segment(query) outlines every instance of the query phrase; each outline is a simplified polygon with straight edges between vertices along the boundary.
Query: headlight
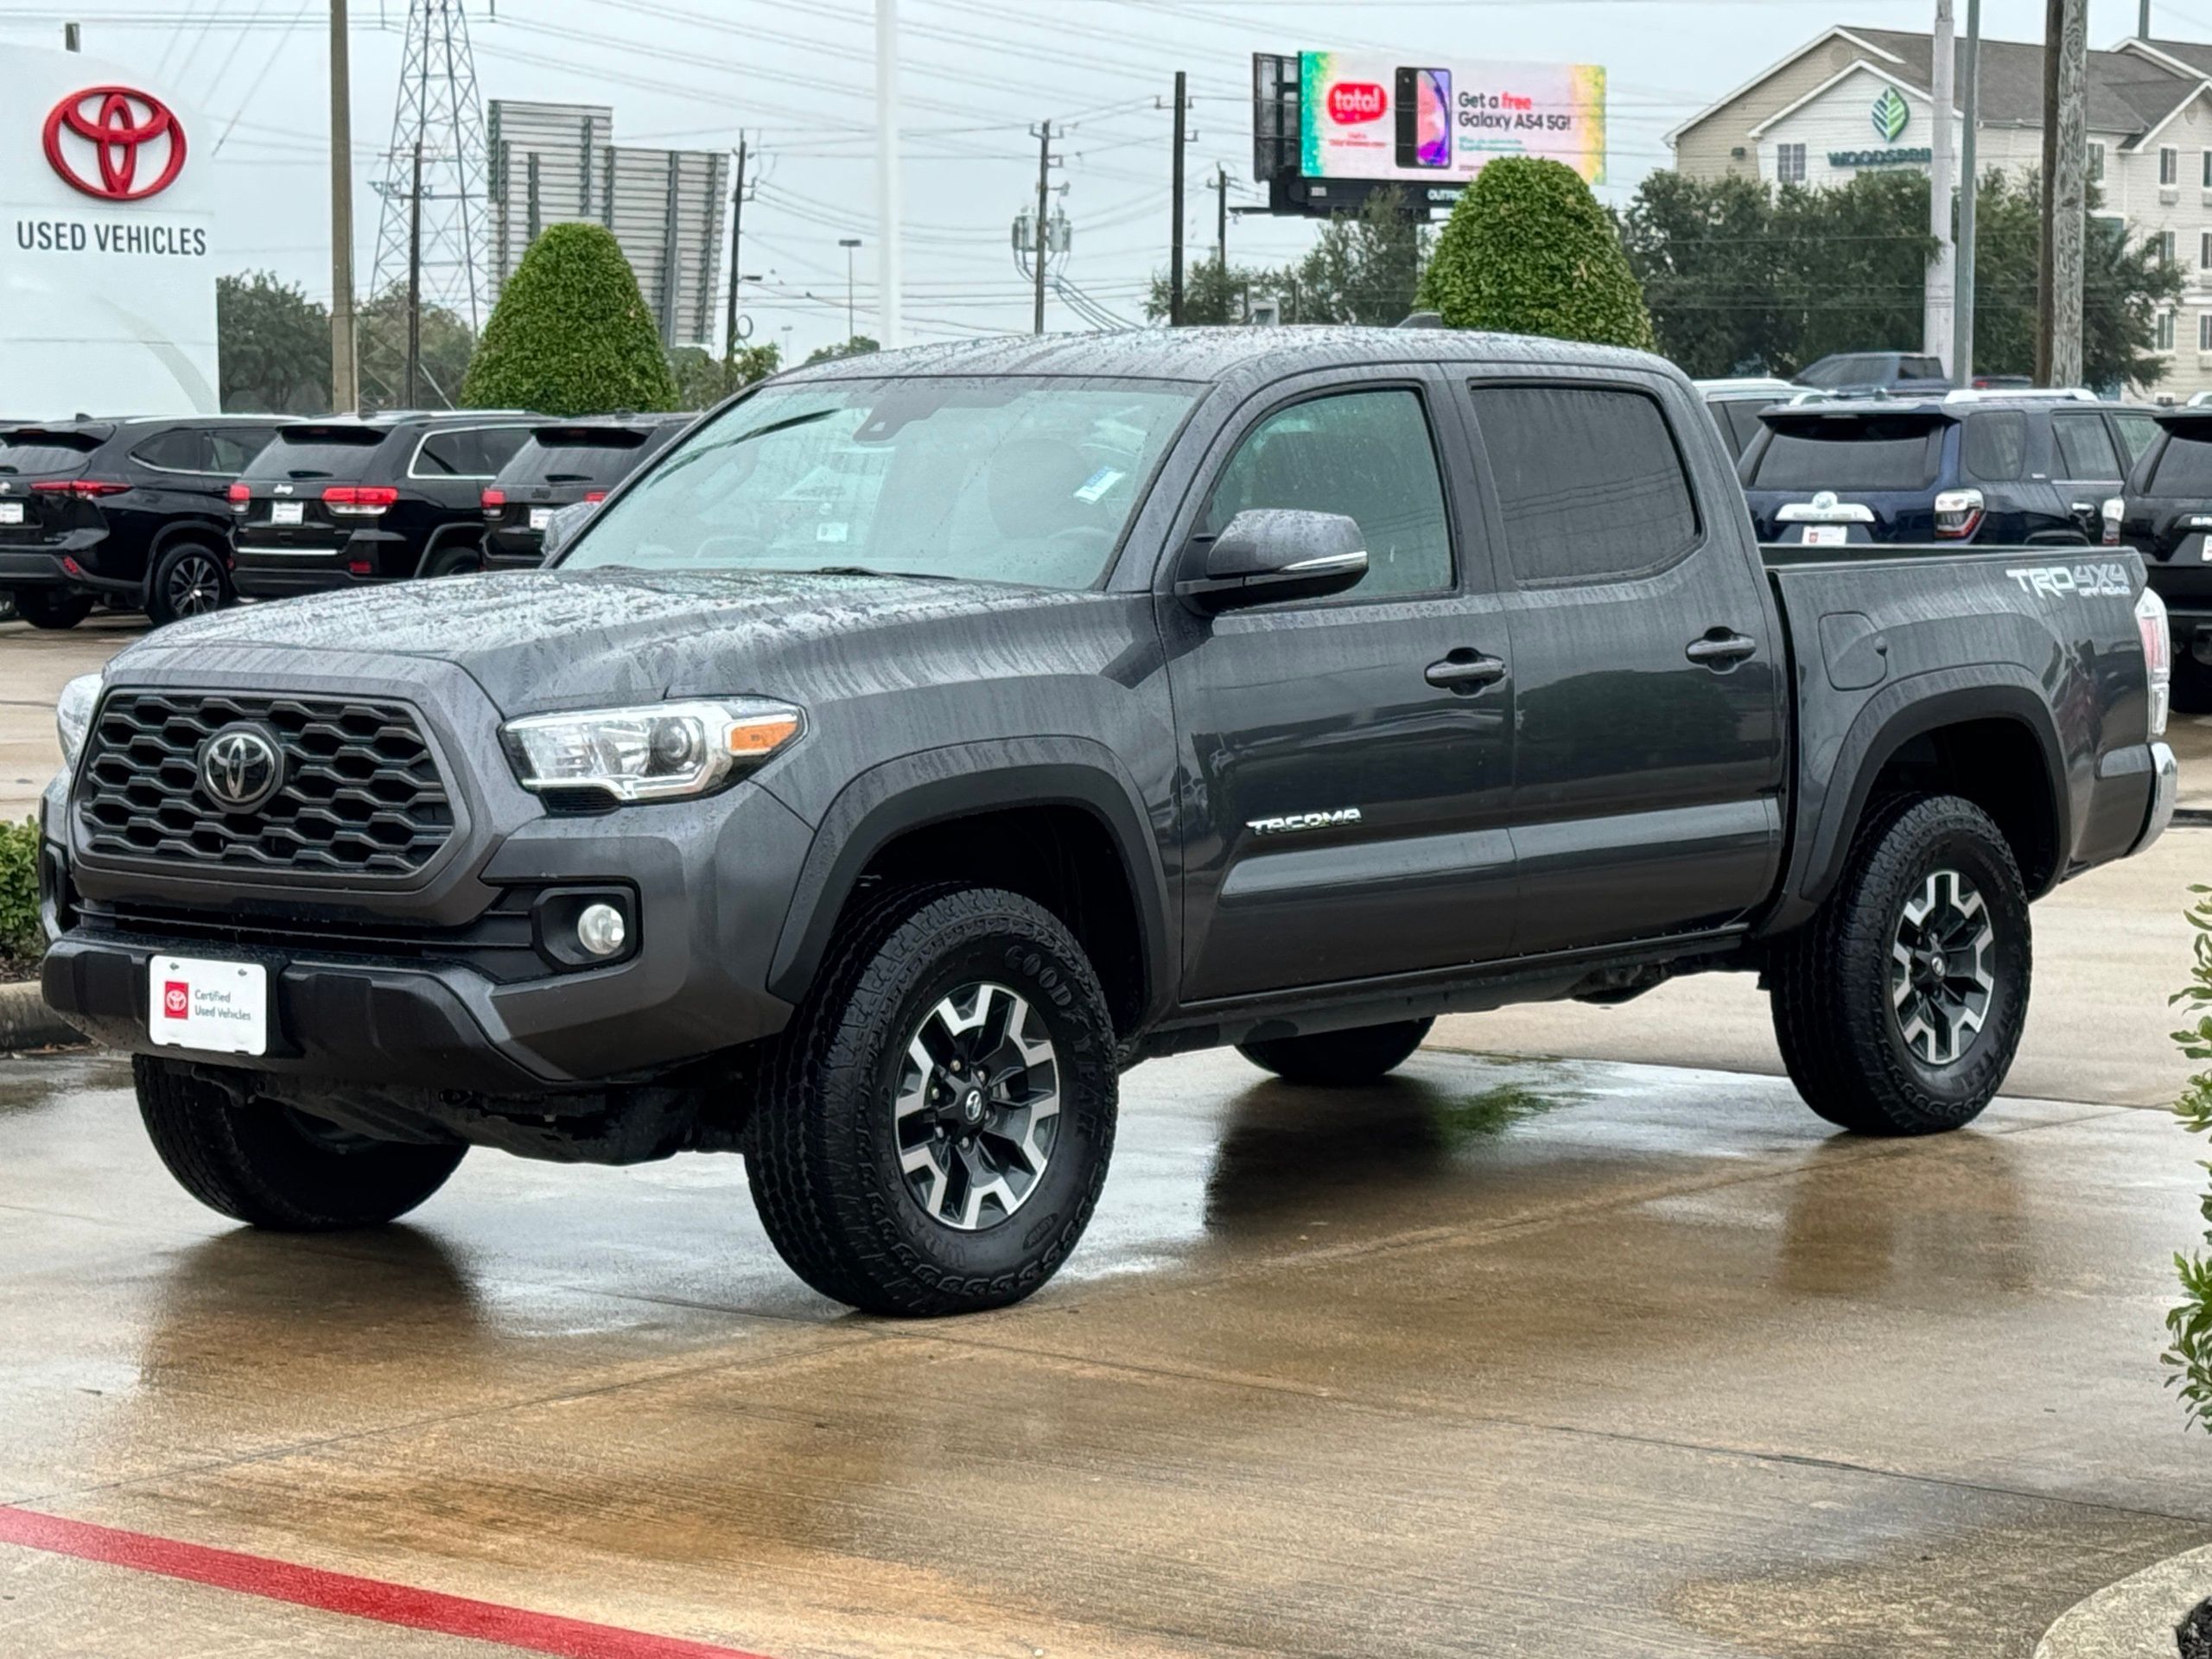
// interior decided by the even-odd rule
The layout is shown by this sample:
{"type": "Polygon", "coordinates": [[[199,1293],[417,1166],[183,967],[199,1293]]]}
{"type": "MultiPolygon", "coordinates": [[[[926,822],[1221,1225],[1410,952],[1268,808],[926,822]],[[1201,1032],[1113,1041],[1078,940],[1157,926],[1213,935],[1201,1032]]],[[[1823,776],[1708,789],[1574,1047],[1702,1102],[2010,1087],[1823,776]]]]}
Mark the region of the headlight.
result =
{"type": "Polygon", "coordinates": [[[86,737],[103,683],[103,675],[94,672],[72,678],[61,690],[56,703],[57,728],[66,770],[73,768],[86,737]]]}
{"type": "Polygon", "coordinates": [[[501,731],[519,783],[533,791],[600,789],[625,804],[702,795],[762,762],[798,735],[804,724],[800,709],[760,697],[717,702],[686,702],[527,717],[505,723],[501,731]]]}

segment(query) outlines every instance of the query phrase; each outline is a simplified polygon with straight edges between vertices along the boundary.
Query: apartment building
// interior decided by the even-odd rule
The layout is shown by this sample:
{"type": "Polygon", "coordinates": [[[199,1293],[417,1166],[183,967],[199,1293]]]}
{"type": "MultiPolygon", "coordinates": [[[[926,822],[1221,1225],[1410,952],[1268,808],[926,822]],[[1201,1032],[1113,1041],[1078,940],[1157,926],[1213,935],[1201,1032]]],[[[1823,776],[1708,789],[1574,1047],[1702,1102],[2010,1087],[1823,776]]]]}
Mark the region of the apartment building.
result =
{"type": "MultiPolygon", "coordinates": [[[[1751,176],[1777,183],[1832,185],[1872,168],[1927,169],[1931,157],[1930,35],[1885,29],[1834,27],[1668,134],[1678,170],[1694,177],[1751,176]]],[[[2121,219],[2131,239],[2152,241],[2185,271],[2188,285],[2179,303],[2158,319],[2158,347],[2168,367],[2149,394],[2181,399],[2212,386],[2212,44],[2133,38],[2088,55],[2088,170],[2103,194],[2103,211],[2121,219]]],[[[2041,162],[2043,54],[2041,44],[1985,39],[1982,42],[1977,144],[1982,168],[2031,168],[2041,162]]]]}

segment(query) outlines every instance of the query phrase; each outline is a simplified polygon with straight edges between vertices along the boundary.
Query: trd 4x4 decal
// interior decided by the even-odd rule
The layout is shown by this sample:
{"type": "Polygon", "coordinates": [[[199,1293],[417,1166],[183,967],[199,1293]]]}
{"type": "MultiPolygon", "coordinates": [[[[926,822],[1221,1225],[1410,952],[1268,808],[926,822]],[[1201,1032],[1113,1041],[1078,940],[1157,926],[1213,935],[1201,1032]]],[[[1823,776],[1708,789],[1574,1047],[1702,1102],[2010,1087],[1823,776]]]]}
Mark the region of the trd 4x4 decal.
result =
{"type": "Polygon", "coordinates": [[[2132,596],[2133,588],[2125,564],[2109,563],[2007,569],[2005,574],[2026,592],[2053,597],[2132,596]]]}

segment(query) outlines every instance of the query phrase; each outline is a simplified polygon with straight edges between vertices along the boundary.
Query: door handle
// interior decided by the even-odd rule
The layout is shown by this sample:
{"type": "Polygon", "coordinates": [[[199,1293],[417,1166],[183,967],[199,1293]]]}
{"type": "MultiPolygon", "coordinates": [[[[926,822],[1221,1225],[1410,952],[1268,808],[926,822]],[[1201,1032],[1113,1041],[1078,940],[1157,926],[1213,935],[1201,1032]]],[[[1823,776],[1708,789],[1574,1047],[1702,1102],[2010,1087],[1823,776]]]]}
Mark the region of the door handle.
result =
{"type": "Polygon", "coordinates": [[[1453,649],[1445,658],[1427,666],[1424,678],[1433,686],[1462,693],[1472,693],[1503,677],[1507,670],[1504,661],[1467,647],[1453,649]]]}
{"type": "Polygon", "coordinates": [[[1719,670],[1726,670],[1753,654],[1757,649],[1757,642],[1753,639],[1716,627],[1688,645],[1685,654],[1692,662],[1719,670]]]}

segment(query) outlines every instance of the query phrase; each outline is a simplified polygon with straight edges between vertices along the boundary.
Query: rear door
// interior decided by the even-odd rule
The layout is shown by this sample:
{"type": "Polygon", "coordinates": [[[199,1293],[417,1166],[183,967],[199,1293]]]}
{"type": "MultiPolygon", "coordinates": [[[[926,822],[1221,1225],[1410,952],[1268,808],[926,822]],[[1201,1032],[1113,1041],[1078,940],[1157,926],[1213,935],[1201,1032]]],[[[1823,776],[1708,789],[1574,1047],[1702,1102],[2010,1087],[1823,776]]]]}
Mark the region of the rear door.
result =
{"type": "Polygon", "coordinates": [[[1662,377],[1597,372],[1569,378],[1476,379],[1467,391],[1480,442],[1479,486],[1494,515],[1516,678],[1511,832],[1519,888],[1515,950],[1524,955],[1609,944],[1733,921],[1768,898],[1780,859],[1786,684],[1783,645],[1735,492],[1709,446],[1685,442],[1688,407],[1662,377]]]}
{"type": "Polygon", "coordinates": [[[2126,470],[2114,442],[2114,434],[2103,412],[2086,404],[2078,410],[2060,409],[2051,415],[2055,480],[2070,517],[2082,529],[2085,540],[2094,542],[2101,534],[2101,503],[2120,493],[2126,470]]]}
{"type": "Polygon", "coordinates": [[[1510,951],[1513,906],[1510,842],[1505,827],[1512,740],[1510,651],[1479,518],[1468,518],[1463,430],[1449,417],[1449,387],[1435,372],[1392,365],[1360,375],[1306,376],[1262,393],[1211,446],[1192,533],[1162,572],[1160,602],[1178,727],[1185,747],[1185,1000],[1203,1001],[1478,962],[1510,951]],[[1171,584],[1240,510],[1270,507],[1345,513],[1360,523],[1371,563],[1368,577],[1345,595],[1195,618],[1173,595],[1171,584]]]}

